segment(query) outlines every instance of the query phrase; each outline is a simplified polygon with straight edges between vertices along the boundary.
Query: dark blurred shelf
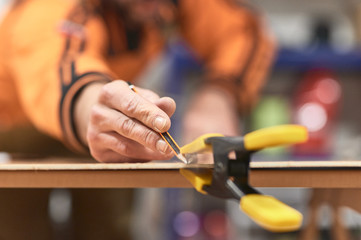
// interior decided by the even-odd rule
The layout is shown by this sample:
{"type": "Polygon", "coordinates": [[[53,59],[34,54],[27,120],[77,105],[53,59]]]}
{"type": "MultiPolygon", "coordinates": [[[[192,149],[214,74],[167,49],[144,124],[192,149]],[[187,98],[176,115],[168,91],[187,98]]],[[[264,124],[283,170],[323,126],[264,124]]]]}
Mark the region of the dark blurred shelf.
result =
{"type": "Polygon", "coordinates": [[[338,52],[327,47],[322,47],[316,49],[312,48],[299,50],[295,49],[281,48],[278,53],[275,64],[275,70],[303,70],[313,68],[328,68],[339,71],[361,71],[361,48],[356,48],[351,51],[343,52],[338,52]]]}

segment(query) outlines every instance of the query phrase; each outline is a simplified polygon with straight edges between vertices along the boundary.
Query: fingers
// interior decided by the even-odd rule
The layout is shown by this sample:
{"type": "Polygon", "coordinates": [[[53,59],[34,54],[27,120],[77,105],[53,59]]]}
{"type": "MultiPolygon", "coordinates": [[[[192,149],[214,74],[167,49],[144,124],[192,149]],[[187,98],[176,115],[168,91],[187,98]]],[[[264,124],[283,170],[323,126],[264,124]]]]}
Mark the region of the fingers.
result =
{"type": "Polygon", "coordinates": [[[165,97],[157,99],[154,103],[161,109],[170,117],[173,115],[176,109],[176,105],[175,101],[171,98],[167,97],[165,97]]]}
{"type": "Polygon", "coordinates": [[[169,159],[173,154],[163,154],[157,151],[151,150],[136,142],[126,138],[114,132],[108,132],[106,133],[102,133],[93,136],[97,138],[95,142],[99,143],[90,148],[92,156],[97,160],[101,162],[138,162],[157,159],[160,160],[169,159]]]}
{"type": "Polygon", "coordinates": [[[159,95],[154,92],[150,90],[137,87],[136,90],[139,95],[151,102],[154,103],[160,98],[159,95]]]}
{"type": "Polygon", "coordinates": [[[92,126],[97,125],[97,132],[115,132],[124,137],[132,140],[155,151],[158,151],[167,154],[171,151],[165,141],[161,138],[159,134],[142,124],[138,121],[134,119],[130,118],[122,113],[117,111],[113,109],[108,108],[102,105],[95,105],[92,110],[90,122],[92,126]]]}
{"type": "Polygon", "coordinates": [[[163,132],[167,131],[170,127],[170,121],[169,117],[166,112],[165,112],[156,105],[142,97],[140,94],[136,93],[131,90],[126,82],[122,81],[114,81],[104,86],[100,94],[99,98],[99,102],[116,110],[131,118],[136,119],[148,127],[158,132],[163,132]]]}
{"type": "Polygon", "coordinates": [[[161,98],[155,93],[154,92],[147,89],[137,88],[137,91],[142,97],[155,104],[162,110],[170,117],[174,114],[176,108],[176,104],[174,100],[171,98],[167,97],[163,97],[161,98]]]}

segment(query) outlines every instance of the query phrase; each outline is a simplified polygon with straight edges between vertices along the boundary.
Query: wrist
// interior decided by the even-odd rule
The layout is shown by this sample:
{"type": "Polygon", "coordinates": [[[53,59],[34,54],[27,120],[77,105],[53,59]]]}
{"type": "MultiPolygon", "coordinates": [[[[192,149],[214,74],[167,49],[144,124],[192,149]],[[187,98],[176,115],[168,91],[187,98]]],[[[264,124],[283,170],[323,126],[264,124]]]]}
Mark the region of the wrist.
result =
{"type": "Polygon", "coordinates": [[[73,118],[75,126],[75,130],[78,137],[83,144],[87,146],[87,131],[92,107],[97,103],[99,93],[102,88],[106,83],[104,82],[93,82],[84,87],[84,88],[79,94],[75,102],[74,107],[73,118]]]}

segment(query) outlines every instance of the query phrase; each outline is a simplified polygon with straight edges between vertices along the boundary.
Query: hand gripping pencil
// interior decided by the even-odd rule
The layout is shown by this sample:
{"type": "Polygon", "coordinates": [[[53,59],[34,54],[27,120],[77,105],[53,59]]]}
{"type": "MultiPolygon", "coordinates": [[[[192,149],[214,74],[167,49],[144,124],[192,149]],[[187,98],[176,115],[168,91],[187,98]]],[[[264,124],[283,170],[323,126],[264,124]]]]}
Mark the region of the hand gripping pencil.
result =
{"type": "MultiPolygon", "coordinates": [[[[178,159],[187,164],[188,162],[185,157],[184,157],[180,151],[180,147],[178,145],[172,137],[168,132],[159,133],[160,135],[163,139],[168,145],[175,154],[178,159]]],[[[136,90],[134,85],[128,82],[130,89],[137,93],[137,90],[136,90]]]]}

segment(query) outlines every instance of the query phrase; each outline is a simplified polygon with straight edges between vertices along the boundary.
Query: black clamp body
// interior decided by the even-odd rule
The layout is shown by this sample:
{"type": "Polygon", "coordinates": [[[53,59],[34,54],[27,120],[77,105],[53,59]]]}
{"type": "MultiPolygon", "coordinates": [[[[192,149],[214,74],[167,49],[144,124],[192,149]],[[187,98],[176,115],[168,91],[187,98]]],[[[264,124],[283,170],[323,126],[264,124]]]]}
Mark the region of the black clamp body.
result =
{"type": "Polygon", "coordinates": [[[250,165],[251,155],[254,151],[249,151],[244,148],[244,141],[243,137],[212,137],[205,140],[206,144],[212,145],[214,161],[214,166],[211,185],[207,185],[203,186],[204,191],[205,191],[211,195],[222,198],[230,198],[241,199],[242,195],[253,193],[259,193],[258,191],[251,187],[248,183],[249,163],[250,165]],[[233,159],[229,156],[234,152],[235,154],[235,159],[233,159]]]}

